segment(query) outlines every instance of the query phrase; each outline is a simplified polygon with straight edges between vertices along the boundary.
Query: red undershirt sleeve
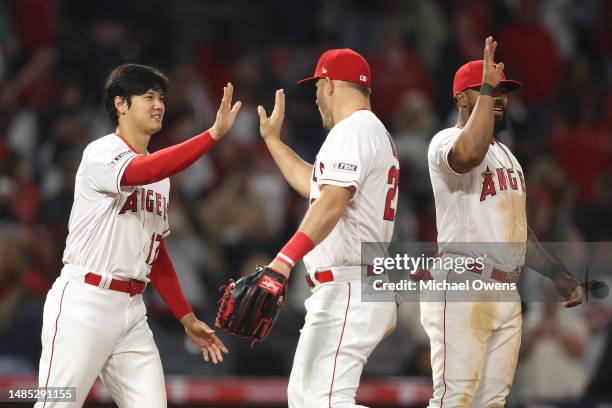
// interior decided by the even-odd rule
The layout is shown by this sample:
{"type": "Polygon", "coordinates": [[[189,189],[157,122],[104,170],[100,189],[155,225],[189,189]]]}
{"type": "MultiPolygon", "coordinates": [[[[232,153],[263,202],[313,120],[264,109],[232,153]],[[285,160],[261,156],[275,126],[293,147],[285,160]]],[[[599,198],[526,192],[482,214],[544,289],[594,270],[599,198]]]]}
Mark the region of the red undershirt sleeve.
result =
{"type": "Polygon", "coordinates": [[[213,147],[216,142],[210,135],[208,130],[182,143],[165,148],[151,154],[143,155],[139,155],[131,160],[124,172],[121,181],[121,186],[129,186],[144,185],[160,181],[181,171],[193,163],[211,148],[213,147]]]}
{"type": "Polygon", "coordinates": [[[153,265],[150,273],[148,277],[155,289],[159,294],[176,318],[180,320],[184,316],[193,311],[184,296],[177,276],[171,260],[167,252],[163,239],[160,244],[159,253],[157,259],[153,265]]]}

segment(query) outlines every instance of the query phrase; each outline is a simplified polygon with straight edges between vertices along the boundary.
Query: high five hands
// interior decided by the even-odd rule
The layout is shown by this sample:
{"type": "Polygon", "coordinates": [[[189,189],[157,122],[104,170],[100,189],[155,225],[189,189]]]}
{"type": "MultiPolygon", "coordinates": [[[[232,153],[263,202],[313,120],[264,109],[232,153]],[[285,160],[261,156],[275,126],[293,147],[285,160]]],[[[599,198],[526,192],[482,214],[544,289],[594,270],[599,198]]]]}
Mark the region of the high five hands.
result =
{"type": "Polygon", "coordinates": [[[488,36],[485,40],[484,54],[483,61],[484,59],[483,68],[483,83],[487,84],[494,89],[499,86],[502,79],[504,79],[504,62],[496,63],[494,61],[494,56],[497,45],[497,41],[494,41],[492,36],[488,36]]]}
{"type": "Polygon", "coordinates": [[[285,106],[285,95],[283,89],[276,90],[275,99],[275,105],[269,118],[263,106],[259,105],[257,109],[260,119],[260,133],[264,141],[268,142],[280,138],[280,132],[284,118],[285,106]]]}
{"type": "Polygon", "coordinates": [[[215,122],[209,132],[213,139],[218,140],[230,130],[233,125],[235,118],[241,107],[242,103],[238,100],[232,107],[233,88],[232,84],[228,82],[226,86],[223,89],[223,95],[219,109],[217,113],[215,122]]]}

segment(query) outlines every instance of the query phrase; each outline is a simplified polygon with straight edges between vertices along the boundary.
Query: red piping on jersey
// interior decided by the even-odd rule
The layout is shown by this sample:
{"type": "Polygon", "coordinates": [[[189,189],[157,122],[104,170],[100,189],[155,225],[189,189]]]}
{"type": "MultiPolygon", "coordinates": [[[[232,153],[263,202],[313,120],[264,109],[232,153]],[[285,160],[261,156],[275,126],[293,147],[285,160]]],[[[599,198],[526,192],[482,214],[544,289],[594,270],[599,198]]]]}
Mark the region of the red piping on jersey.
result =
{"type": "Polygon", "coordinates": [[[334,364],[330,389],[329,396],[329,408],[332,408],[331,401],[335,374],[338,355],[342,342],[343,335],[345,330],[345,326],[347,321],[347,317],[350,303],[351,293],[351,282],[348,282],[348,298],[346,310],[340,338],[337,350],[335,356],[334,360],[334,364]]]}
{"type": "Polygon", "coordinates": [[[359,186],[359,182],[355,180],[346,181],[342,180],[333,179],[325,178],[321,178],[318,180],[323,181],[331,181],[350,184],[352,183],[356,183],[358,187],[359,186]]]}
{"type": "MultiPolygon", "coordinates": [[[[55,326],[55,330],[52,342],[52,348],[47,378],[45,385],[45,391],[47,389],[50,377],[52,363],[54,352],[54,345],[57,333],[58,323],[62,308],[63,298],[65,290],[69,282],[66,282],[66,283],[62,291],[62,292],[58,314],[56,318],[55,326]]],[[[47,400],[47,393],[45,393],[45,398],[43,406],[43,408],[45,407],[47,400]]]]}
{"type": "Polygon", "coordinates": [[[121,139],[122,139],[124,143],[126,143],[129,148],[135,153],[139,154],[139,153],[126,139],[117,132],[115,132],[113,133],[121,139]]]}
{"type": "Polygon", "coordinates": [[[121,181],[120,176],[121,178],[125,171],[124,168],[131,160],[129,159],[127,160],[125,160],[120,170],[117,175],[116,185],[118,190],[119,194],[121,194],[121,181]]]}

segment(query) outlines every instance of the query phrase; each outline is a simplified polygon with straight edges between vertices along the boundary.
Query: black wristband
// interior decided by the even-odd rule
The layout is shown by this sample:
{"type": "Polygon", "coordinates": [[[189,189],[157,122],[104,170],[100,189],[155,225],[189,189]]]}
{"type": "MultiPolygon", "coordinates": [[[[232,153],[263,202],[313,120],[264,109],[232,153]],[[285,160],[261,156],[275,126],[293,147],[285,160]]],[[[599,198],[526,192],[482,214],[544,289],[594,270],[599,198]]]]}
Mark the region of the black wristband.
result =
{"type": "Polygon", "coordinates": [[[487,83],[485,82],[484,81],[481,85],[480,90],[480,95],[490,96],[493,97],[495,92],[493,87],[487,83]]]}

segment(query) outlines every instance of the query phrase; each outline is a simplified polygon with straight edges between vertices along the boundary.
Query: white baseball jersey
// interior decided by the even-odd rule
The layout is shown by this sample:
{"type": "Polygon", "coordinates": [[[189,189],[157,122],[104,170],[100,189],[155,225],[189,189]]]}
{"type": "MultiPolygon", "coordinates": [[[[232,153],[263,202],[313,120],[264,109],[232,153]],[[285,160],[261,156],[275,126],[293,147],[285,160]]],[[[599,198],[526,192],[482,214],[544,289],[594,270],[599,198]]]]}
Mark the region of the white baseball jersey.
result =
{"type": "Polygon", "coordinates": [[[69,221],[69,231],[62,263],[85,268],[92,272],[110,274],[121,279],[135,279],[148,282],[147,276],[157,255],[162,237],[169,235],[168,210],[170,182],[167,178],[158,182],[143,186],[121,187],[120,181],[129,162],[138,155],[121,137],[114,133],[105,136],[89,144],[86,148],[76,175],[74,201],[69,221]]]}
{"type": "Polygon", "coordinates": [[[315,408],[331,406],[356,407],[355,400],[360,377],[364,365],[376,346],[396,323],[396,302],[361,302],[361,242],[389,242],[392,236],[398,192],[399,165],[393,141],[384,126],[372,112],[360,109],[334,126],[329,133],[317,156],[311,180],[310,204],[318,198],[323,185],[354,187],[355,191],[344,214],[329,235],[303,259],[309,274],[324,269],[332,269],[334,276],[333,281],[320,284],[313,289],[312,294],[305,302],[306,314],[304,325],[301,330],[288,385],[288,407],[293,408],[315,408]]]}
{"type": "Polygon", "coordinates": [[[328,267],[361,265],[361,242],[390,242],[393,232],[396,205],[398,196],[399,164],[393,140],[380,120],[371,111],[363,109],[353,112],[350,116],[336,124],[330,131],[316,158],[311,179],[310,204],[319,197],[322,185],[333,185],[343,187],[354,186],[355,192],[346,211],[329,235],[304,258],[305,267],[310,271],[328,267]]]}
{"type": "MultiPolygon", "coordinates": [[[[118,406],[141,406],[163,408],[167,405],[161,360],[146,318],[146,308],[142,297],[87,284],[83,280],[83,273],[94,272],[103,276],[105,284],[111,284],[108,275],[124,279],[137,279],[146,282],[150,267],[157,255],[162,236],[169,234],[167,213],[169,186],[169,179],[148,185],[121,188],[120,181],[127,166],[138,154],[117,134],[109,134],[89,144],[86,148],[76,175],[74,201],[69,221],[69,232],[63,259],[64,267],[47,296],[44,307],[39,382],[39,387],[75,386],[76,390],[75,402],[69,406],[82,407],[95,378],[100,377],[118,406]]],[[[41,400],[34,406],[38,408],[52,408],[66,404],[41,400]]]]}
{"type": "MultiPolygon", "coordinates": [[[[453,171],[448,162],[448,154],[461,132],[461,128],[453,127],[438,132],[431,141],[428,152],[429,171],[435,200],[439,250],[443,251],[446,243],[525,243],[527,230],[526,213],[526,191],[524,174],[518,161],[506,146],[496,140],[491,144],[481,164],[463,175],[453,171]]],[[[487,253],[490,262],[511,268],[522,266],[524,262],[525,245],[506,245],[504,250],[495,250],[487,253]]],[[[480,255],[474,253],[468,255],[480,255]]]]}

